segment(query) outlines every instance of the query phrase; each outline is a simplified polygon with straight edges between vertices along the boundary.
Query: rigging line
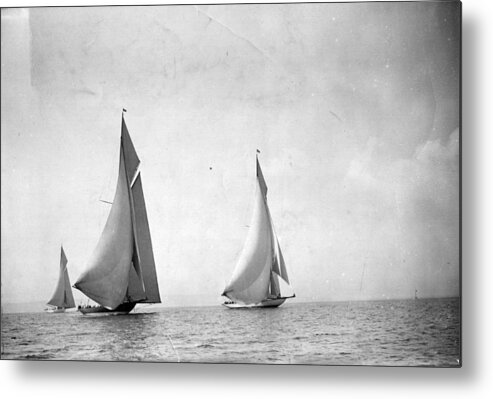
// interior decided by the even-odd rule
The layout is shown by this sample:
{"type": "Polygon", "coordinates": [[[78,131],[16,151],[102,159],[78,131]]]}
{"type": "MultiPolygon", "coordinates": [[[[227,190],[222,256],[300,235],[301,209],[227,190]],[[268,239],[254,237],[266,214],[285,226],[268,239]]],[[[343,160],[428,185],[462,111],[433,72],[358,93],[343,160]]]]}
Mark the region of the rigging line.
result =
{"type": "Polygon", "coordinates": [[[177,358],[177,362],[179,363],[181,362],[180,359],[179,355],[176,350],[170,337],[167,333],[166,335],[177,358]]]}

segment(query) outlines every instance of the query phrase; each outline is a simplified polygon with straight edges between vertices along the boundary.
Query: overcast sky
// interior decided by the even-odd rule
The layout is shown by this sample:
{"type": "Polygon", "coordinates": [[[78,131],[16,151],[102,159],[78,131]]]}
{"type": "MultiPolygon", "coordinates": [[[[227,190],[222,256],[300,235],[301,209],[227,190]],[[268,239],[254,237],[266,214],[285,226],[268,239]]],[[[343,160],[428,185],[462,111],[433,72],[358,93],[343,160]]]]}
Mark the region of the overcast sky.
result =
{"type": "MultiPolygon", "coordinates": [[[[218,301],[243,246],[251,216],[255,185],[255,152],[257,148],[267,185],[269,205],[293,287],[299,300],[333,300],[413,297],[416,288],[420,296],[446,296],[459,294],[459,3],[392,3],[68,8],[2,9],[1,178],[1,270],[3,303],[48,300],[56,287],[61,243],[65,248],[72,285],[83,270],[102,232],[110,206],[100,201],[113,199],[118,169],[121,108],[125,106],[127,126],[141,160],[141,170],[162,300],[179,295],[193,296],[196,304],[218,301]]],[[[75,289],[76,301],[84,297],[75,289]]]]}

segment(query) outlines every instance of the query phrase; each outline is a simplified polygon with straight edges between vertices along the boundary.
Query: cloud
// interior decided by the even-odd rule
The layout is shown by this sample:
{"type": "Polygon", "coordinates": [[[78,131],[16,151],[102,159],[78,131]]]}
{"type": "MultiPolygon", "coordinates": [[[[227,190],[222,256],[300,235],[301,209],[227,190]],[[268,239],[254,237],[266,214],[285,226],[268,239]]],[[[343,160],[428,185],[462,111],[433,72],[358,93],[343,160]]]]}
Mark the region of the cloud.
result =
{"type": "Polygon", "coordinates": [[[452,162],[455,166],[459,152],[459,129],[457,128],[450,134],[444,143],[440,140],[428,140],[416,150],[416,159],[426,166],[441,165],[452,162]]]}
{"type": "MultiPolygon", "coordinates": [[[[375,150],[379,145],[379,140],[371,138],[364,149],[351,163],[345,177],[348,193],[352,193],[352,203],[347,205],[355,212],[354,219],[358,221],[364,220],[360,233],[364,235],[369,247],[376,246],[379,252],[387,255],[387,262],[392,264],[391,269],[401,278],[416,278],[415,284],[425,291],[432,286],[441,294],[455,295],[458,291],[459,205],[459,130],[455,129],[446,139],[427,140],[417,145],[413,155],[408,158],[393,157],[389,158],[380,158],[375,150]]],[[[375,253],[369,257],[375,262],[383,260],[375,253]]],[[[383,281],[391,276],[382,276],[383,281]]]]}

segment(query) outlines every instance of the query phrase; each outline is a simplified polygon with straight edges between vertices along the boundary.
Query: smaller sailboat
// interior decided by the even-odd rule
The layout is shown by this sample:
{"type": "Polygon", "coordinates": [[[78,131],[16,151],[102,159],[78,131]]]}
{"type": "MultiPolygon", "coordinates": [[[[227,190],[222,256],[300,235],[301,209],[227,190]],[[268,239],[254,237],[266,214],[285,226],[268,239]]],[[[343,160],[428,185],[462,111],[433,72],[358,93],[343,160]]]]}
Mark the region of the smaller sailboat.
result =
{"type": "Polygon", "coordinates": [[[242,252],[238,261],[231,280],[221,295],[230,299],[222,304],[230,309],[243,308],[274,308],[283,304],[286,299],[295,297],[294,293],[290,296],[282,296],[281,291],[279,277],[288,285],[290,284],[284,260],[274,228],[267,201],[267,188],[257,156],[256,163],[256,175],[257,179],[254,210],[249,232],[242,252]]]}
{"type": "Polygon", "coordinates": [[[74,286],[98,304],[94,306],[80,306],[79,311],[85,315],[103,316],[108,315],[125,315],[132,311],[137,303],[161,303],[149,226],[143,192],[141,174],[139,170],[140,161],[133,145],[122,114],[119,169],[116,191],[109,215],[102,233],[85,272],[79,277],[74,286]]]}
{"type": "Polygon", "coordinates": [[[61,249],[60,268],[58,282],[54,293],[51,298],[48,302],[49,308],[46,309],[47,312],[52,313],[60,313],[65,312],[66,309],[75,308],[75,303],[71,288],[70,283],[67,267],[68,261],[62,245],[61,249]]]}

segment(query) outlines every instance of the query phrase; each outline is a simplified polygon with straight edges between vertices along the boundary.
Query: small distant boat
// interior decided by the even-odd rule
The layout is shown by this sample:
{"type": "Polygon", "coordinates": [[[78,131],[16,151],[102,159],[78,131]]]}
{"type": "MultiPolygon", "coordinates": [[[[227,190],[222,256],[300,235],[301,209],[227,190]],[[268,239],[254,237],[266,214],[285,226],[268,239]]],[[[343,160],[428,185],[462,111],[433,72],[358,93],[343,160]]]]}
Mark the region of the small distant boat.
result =
{"type": "Polygon", "coordinates": [[[54,293],[46,305],[50,306],[45,310],[49,313],[63,313],[66,309],[75,308],[75,303],[72,291],[71,289],[67,266],[68,261],[62,245],[61,249],[60,264],[59,276],[57,285],[54,293]]]}
{"type": "Polygon", "coordinates": [[[149,227],[142,186],[141,175],[138,169],[140,162],[130,137],[122,114],[120,149],[119,174],[115,195],[106,224],[86,270],[79,278],[74,286],[99,305],[93,306],[82,306],[78,308],[82,314],[99,316],[110,315],[122,315],[127,314],[133,310],[137,303],[161,303],[149,227]]]}
{"type": "Polygon", "coordinates": [[[415,294],[414,299],[417,300],[419,299],[417,294],[418,292],[417,288],[416,290],[415,288],[415,294]]]}
{"type": "Polygon", "coordinates": [[[244,247],[230,281],[221,295],[230,299],[222,304],[230,309],[251,308],[274,308],[283,304],[286,299],[296,296],[282,296],[280,288],[279,278],[289,285],[289,279],[280,246],[274,228],[267,201],[267,188],[257,156],[256,163],[256,174],[257,180],[254,210],[249,231],[244,247]]]}

